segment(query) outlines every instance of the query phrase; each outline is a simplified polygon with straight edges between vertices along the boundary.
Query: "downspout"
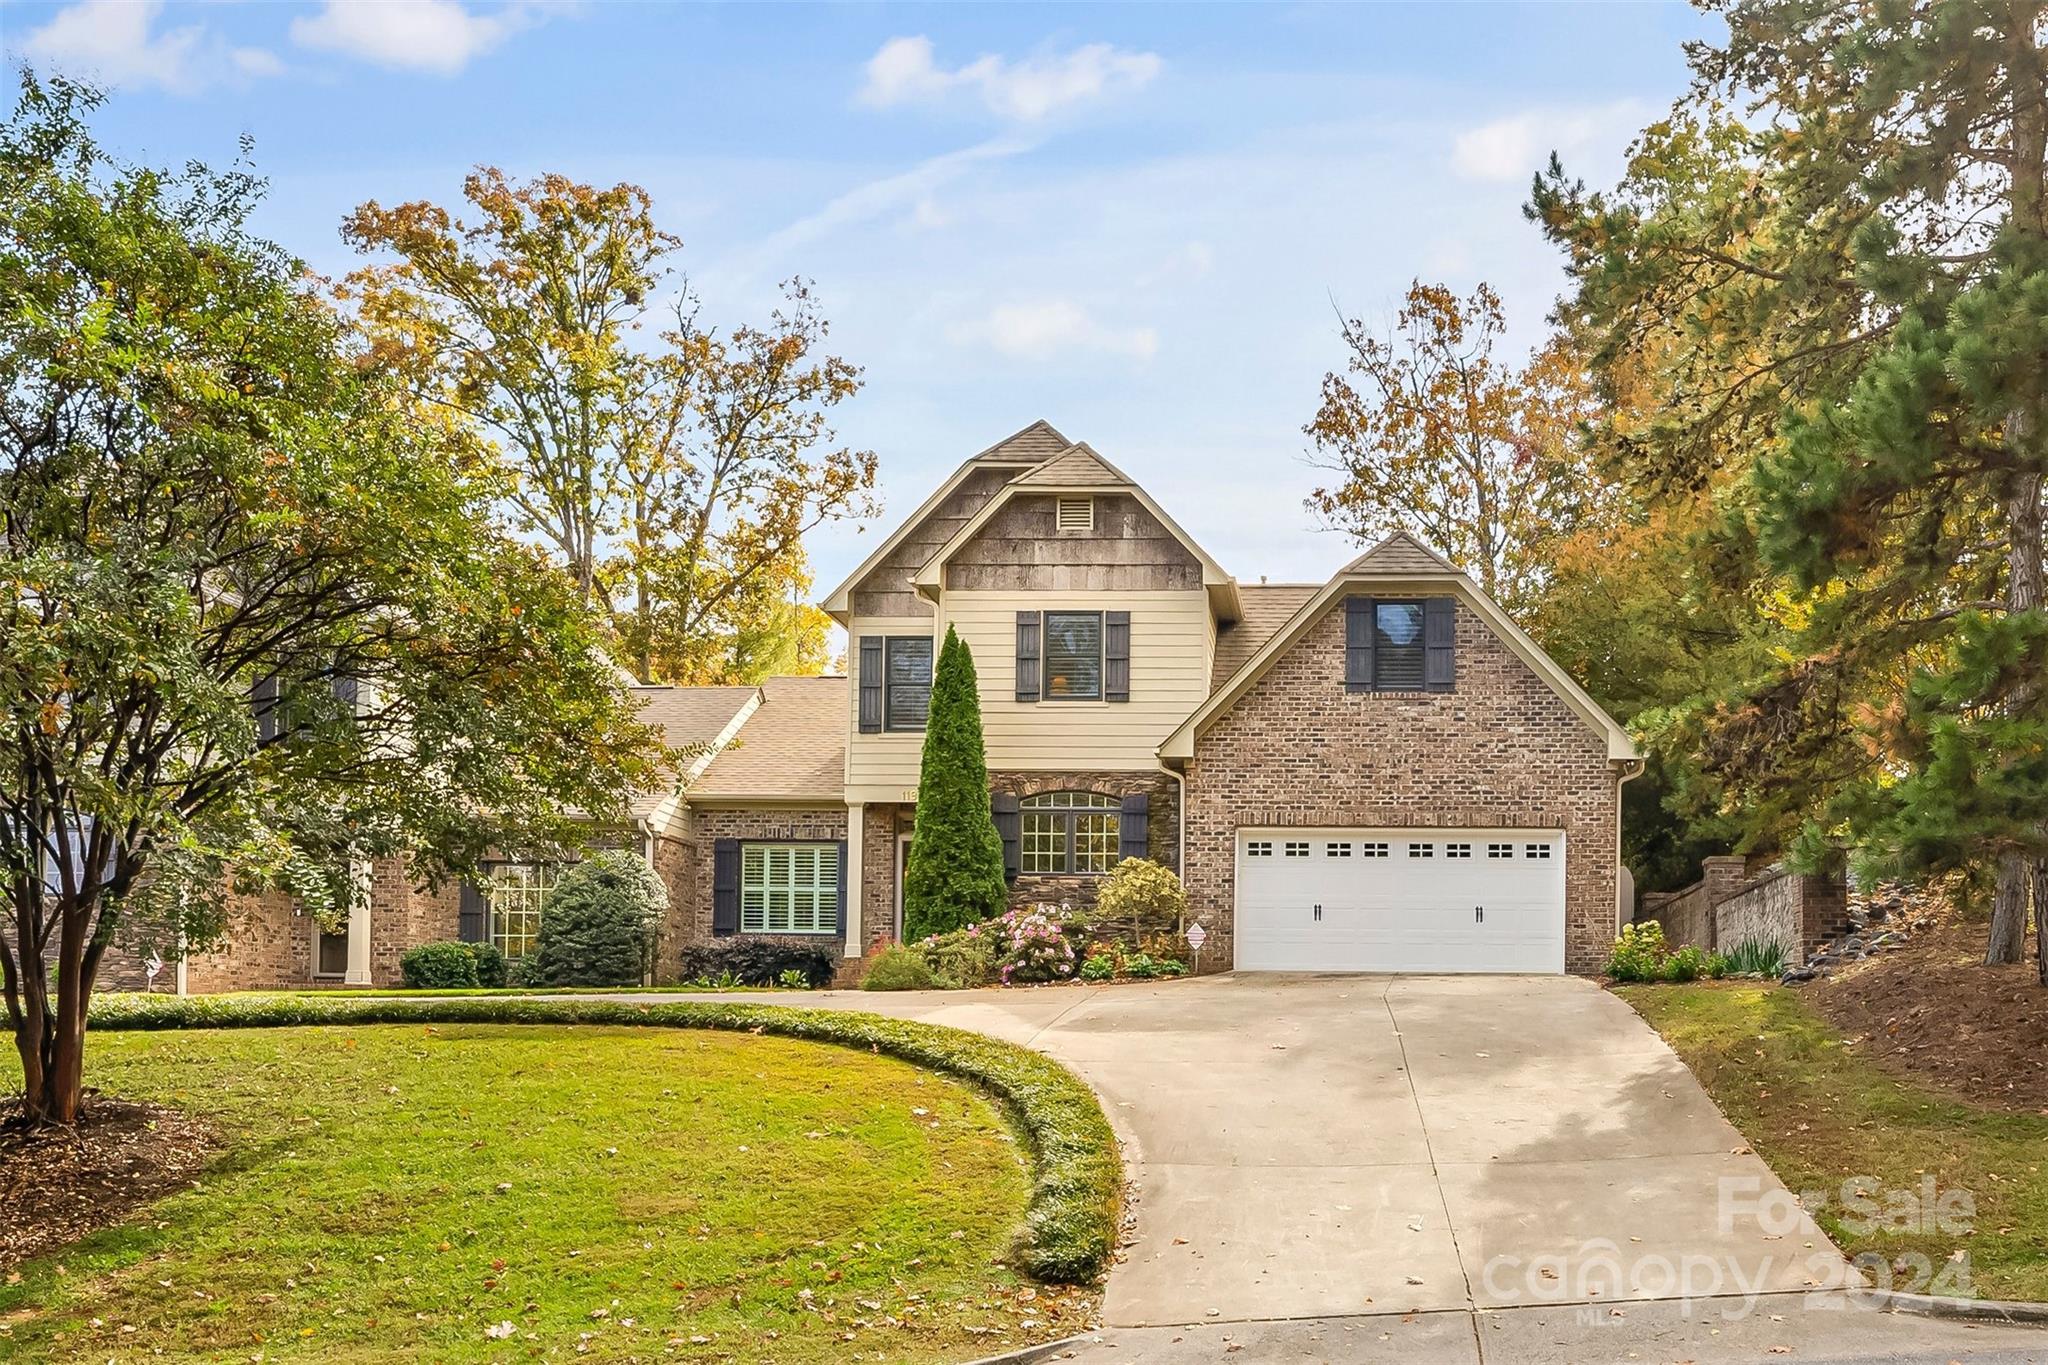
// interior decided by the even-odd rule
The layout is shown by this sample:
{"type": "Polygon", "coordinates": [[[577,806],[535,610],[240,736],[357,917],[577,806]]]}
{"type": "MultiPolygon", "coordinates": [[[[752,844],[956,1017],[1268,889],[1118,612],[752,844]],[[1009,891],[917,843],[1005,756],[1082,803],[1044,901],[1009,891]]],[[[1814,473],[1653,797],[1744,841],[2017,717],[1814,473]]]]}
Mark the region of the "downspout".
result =
{"type": "MultiPolygon", "coordinates": [[[[1619,893],[1621,872],[1623,868],[1622,853],[1622,787],[1629,781],[1641,775],[1646,765],[1643,759],[1624,760],[1617,775],[1616,794],[1615,856],[1616,864],[1615,936],[1619,938],[1623,926],[1622,909],[1619,893]]],[[[1634,908],[1632,903],[1629,908],[1632,917],[1634,908]]]]}
{"type": "Polygon", "coordinates": [[[1177,788],[1177,825],[1178,843],[1175,873],[1185,884],[1188,813],[1186,809],[1185,780],[1183,774],[1168,765],[1164,759],[1158,759],[1157,763],[1158,769],[1174,780],[1177,788]]]}

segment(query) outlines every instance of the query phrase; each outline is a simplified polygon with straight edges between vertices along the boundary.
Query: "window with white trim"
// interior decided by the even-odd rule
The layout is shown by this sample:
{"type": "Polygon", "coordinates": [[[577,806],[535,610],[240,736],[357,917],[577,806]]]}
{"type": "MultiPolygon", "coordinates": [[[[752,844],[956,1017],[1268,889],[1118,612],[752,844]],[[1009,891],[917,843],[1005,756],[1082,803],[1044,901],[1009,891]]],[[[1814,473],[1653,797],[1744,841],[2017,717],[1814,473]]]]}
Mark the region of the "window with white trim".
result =
{"type": "Polygon", "coordinates": [[[1408,857],[1413,858],[1432,858],[1434,854],[1434,843],[1411,843],[1408,847],[1408,857]]]}
{"type": "Polygon", "coordinates": [[[1468,859],[1472,857],[1472,844],[1464,842],[1446,843],[1445,850],[1445,857],[1455,859],[1468,859]]]}
{"type": "Polygon", "coordinates": [[[1310,850],[1310,844],[1306,841],[1287,841],[1284,846],[1285,856],[1291,858],[1305,858],[1309,856],[1310,850]]]}
{"type": "Polygon", "coordinates": [[[1390,856],[1390,845],[1385,842],[1366,842],[1359,845],[1361,857],[1370,858],[1386,858],[1390,856]]]}
{"type": "Polygon", "coordinates": [[[1116,798],[1084,791],[1062,791],[1029,796],[1020,801],[1020,871],[1027,874],[1106,873],[1116,865],[1120,848],[1121,803],[1116,798]]]}
{"type": "Polygon", "coordinates": [[[1328,858],[1348,858],[1352,856],[1352,845],[1347,842],[1330,842],[1325,844],[1325,853],[1328,858]]]}
{"type": "Polygon", "coordinates": [[[545,899],[557,881],[557,869],[552,863],[500,863],[489,868],[485,891],[490,940],[510,960],[522,959],[536,944],[545,899]]]}
{"type": "Polygon", "coordinates": [[[1532,859],[1547,859],[1551,857],[1551,847],[1546,844],[1531,843],[1525,846],[1525,856],[1532,859]]]}
{"type": "Polygon", "coordinates": [[[1488,843],[1487,850],[1487,856],[1491,859],[1511,859],[1514,855],[1514,845],[1510,843],[1496,843],[1488,843]]]}
{"type": "Polygon", "coordinates": [[[1271,857],[1273,853],[1273,844],[1269,841],[1249,841],[1247,845],[1247,856],[1254,857],[1271,857]]]}
{"type": "Polygon", "coordinates": [[[739,905],[740,931],[750,933],[835,933],[839,890],[839,851],[836,843],[747,843],[742,845],[739,905]]]}

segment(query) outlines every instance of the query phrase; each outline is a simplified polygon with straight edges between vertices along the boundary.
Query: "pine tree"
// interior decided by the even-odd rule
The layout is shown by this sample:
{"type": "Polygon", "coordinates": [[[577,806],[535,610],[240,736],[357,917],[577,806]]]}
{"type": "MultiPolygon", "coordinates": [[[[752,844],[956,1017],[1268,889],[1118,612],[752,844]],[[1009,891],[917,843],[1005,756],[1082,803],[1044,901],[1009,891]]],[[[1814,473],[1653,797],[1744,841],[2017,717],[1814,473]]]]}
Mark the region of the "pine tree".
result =
{"type": "Polygon", "coordinates": [[[993,821],[976,675],[969,649],[949,626],[935,669],[927,721],[913,835],[905,872],[904,903],[905,934],[911,940],[953,930],[999,913],[1006,899],[1002,844],[993,821]]]}
{"type": "MultiPolygon", "coordinates": [[[[2031,883],[2041,884],[2048,839],[2048,620],[2043,614],[2042,485],[2048,454],[2048,4],[2033,0],[1847,6],[1815,0],[1716,0],[1729,25],[1725,42],[1693,46],[1695,109],[1753,103],[1756,130],[1724,136],[1711,157],[1683,112],[1647,133],[1629,181],[1613,196],[1584,196],[1555,169],[1539,182],[1533,211],[1571,251],[1580,292],[1568,312],[1612,343],[1603,354],[1651,354],[1684,398],[1640,442],[1662,458],[1666,486],[1701,486],[1714,454],[1744,448],[1741,485],[1719,501],[1727,523],[1714,548],[1755,559],[1796,634],[1777,668],[1741,682],[1701,717],[1700,750],[1755,829],[1790,834],[1803,864],[1852,853],[1878,871],[1998,868],[1989,960],[2018,958],[2031,883]]],[[[2035,896],[2047,947],[2048,896],[2035,896]]]]}

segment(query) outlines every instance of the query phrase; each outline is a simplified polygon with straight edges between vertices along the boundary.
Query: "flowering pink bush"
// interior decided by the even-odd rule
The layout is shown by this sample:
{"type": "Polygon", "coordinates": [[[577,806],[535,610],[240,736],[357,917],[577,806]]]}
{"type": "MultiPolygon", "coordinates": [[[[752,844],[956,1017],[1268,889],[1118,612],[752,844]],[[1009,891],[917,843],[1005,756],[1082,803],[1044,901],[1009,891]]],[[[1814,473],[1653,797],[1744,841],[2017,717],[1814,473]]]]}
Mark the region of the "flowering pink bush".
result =
{"type": "Polygon", "coordinates": [[[985,923],[985,931],[994,936],[997,947],[998,977],[1003,984],[1063,980],[1074,976],[1078,959],[1062,918],[1047,906],[1028,909],[1013,909],[985,923]]]}

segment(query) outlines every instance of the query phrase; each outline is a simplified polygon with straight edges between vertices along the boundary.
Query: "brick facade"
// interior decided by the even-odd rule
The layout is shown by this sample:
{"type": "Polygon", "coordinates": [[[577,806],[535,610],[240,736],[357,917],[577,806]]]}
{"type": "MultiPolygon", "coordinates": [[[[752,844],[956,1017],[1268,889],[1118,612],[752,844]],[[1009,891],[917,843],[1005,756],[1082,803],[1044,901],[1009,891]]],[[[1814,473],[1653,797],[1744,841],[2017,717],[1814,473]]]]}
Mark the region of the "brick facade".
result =
{"type": "MultiPolygon", "coordinates": [[[[692,845],[691,878],[677,912],[672,908],[672,920],[680,937],[674,952],[678,955],[684,946],[715,941],[712,933],[714,841],[725,838],[813,842],[838,842],[846,839],[847,809],[843,806],[811,808],[693,809],[688,816],[688,842],[692,845]]],[[[844,935],[793,935],[791,941],[813,946],[827,946],[843,956],[844,935]]],[[[753,938],[776,938],[772,935],[748,935],[753,938]]],[[[849,895],[854,884],[849,870],[849,895]]]]}
{"type": "Polygon", "coordinates": [[[1203,953],[1206,966],[1223,971],[1233,962],[1236,840],[1242,826],[1476,827],[1561,829],[1566,839],[1566,967],[1577,973],[1594,973],[1605,963],[1616,928],[1618,793],[1603,734],[1596,732],[1461,601],[1455,614],[1456,686],[1450,693],[1347,693],[1344,684],[1344,607],[1339,597],[1199,739],[1187,770],[1189,911],[1212,935],[1203,953]]]}

